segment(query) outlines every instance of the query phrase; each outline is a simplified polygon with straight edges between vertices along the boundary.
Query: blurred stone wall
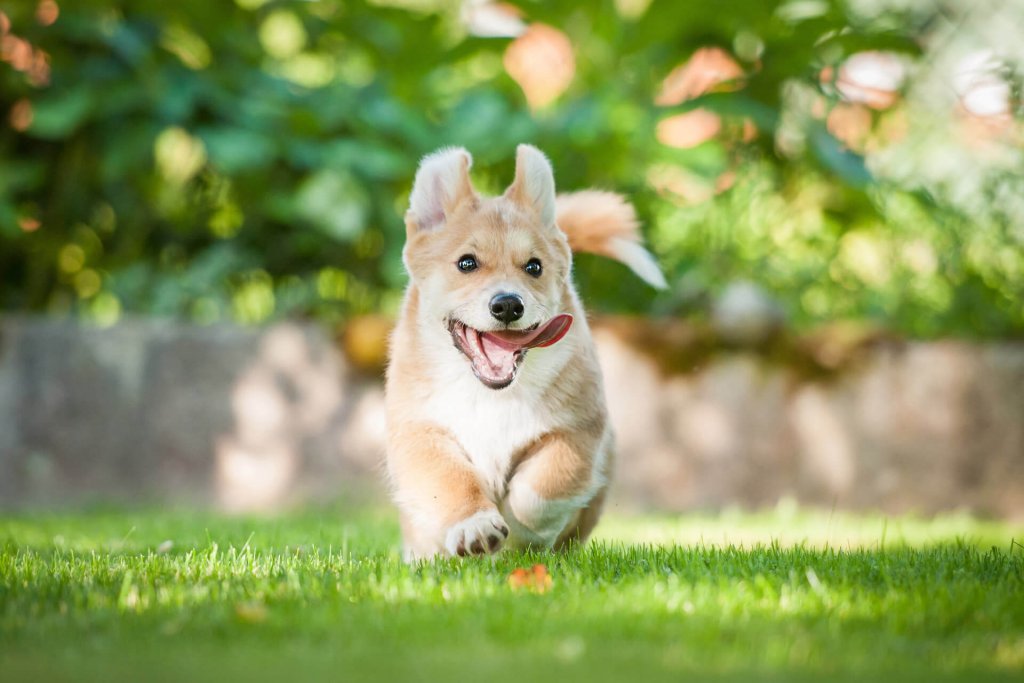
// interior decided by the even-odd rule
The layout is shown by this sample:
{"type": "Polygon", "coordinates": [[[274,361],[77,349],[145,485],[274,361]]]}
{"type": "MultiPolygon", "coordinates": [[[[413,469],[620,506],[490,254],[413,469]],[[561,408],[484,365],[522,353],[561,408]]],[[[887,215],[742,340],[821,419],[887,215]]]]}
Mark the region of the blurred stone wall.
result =
{"type": "Polygon", "coordinates": [[[165,501],[212,505],[229,510],[268,509],[301,501],[382,491],[377,473],[383,433],[382,392],[378,381],[350,369],[331,338],[315,326],[282,325],[267,329],[193,326],[134,320],[103,330],[41,319],[8,319],[0,321],[0,504],[47,504],[79,500],[165,501]]]}
{"type": "MultiPolygon", "coordinates": [[[[358,370],[323,329],[310,325],[284,324],[268,328],[200,327],[149,321],[128,321],[105,330],[34,318],[0,318],[0,507],[37,506],[100,500],[207,505],[231,511],[270,509],[338,496],[380,500],[384,491],[380,465],[384,431],[382,387],[377,373],[358,370]]],[[[785,496],[815,506],[927,512],[960,508],[998,516],[1024,518],[1024,344],[882,343],[846,370],[815,379],[750,352],[717,353],[684,372],[669,372],[620,333],[621,325],[594,325],[620,451],[612,504],[621,508],[661,510],[772,505],[785,496]]]]}

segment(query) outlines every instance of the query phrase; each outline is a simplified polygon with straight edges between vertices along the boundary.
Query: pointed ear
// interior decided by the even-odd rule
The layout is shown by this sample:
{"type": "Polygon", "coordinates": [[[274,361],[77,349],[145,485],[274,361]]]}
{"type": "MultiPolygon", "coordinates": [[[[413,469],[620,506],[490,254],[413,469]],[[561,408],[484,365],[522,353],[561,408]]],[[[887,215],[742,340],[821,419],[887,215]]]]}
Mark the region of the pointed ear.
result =
{"type": "Polygon", "coordinates": [[[517,148],[516,170],[515,179],[504,195],[509,199],[534,210],[541,218],[545,225],[555,225],[555,186],[551,164],[543,153],[532,145],[520,144],[517,148]]]}
{"type": "Polygon", "coordinates": [[[416,175],[412,192],[410,196],[410,206],[405,218],[407,227],[410,234],[417,231],[430,231],[439,229],[460,203],[468,199],[475,200],[476,194],[469,177],[469,172],[472,162],[472,156],[464,148],[445,148],[423,158],[416,175]]]}

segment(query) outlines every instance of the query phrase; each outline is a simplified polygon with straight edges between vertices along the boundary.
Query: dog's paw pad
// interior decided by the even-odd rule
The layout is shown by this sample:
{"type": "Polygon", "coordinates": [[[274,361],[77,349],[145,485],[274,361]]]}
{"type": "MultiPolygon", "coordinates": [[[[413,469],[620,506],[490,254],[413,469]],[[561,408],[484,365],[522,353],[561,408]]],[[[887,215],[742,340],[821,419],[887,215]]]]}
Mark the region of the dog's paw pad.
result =
{"type": "Polygon", "coordinates": [[[445,544],[445,549],[451,555],[456,556],[478,555],[497,552],[501,547],[509,533],[509,528],[500,514],[495,510],[486,510],[477,513],[453,525],[447,532],[445,544]]]}

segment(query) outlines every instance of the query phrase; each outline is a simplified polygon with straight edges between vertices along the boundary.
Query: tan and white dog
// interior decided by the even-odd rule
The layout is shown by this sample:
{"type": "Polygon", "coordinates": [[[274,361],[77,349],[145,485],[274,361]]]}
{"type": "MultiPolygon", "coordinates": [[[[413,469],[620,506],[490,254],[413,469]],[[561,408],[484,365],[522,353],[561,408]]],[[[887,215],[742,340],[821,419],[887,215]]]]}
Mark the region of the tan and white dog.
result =
{"type": "Polygon", "coordinates": [[[391,339],[386,391],[388,429],[387,468],[400,514],[407,559],[494,553],[506,544],[515,547],[561,548],[571,540],[584,541],[597,521],[613,464],[613,447],[598,363],[583,309],[571,280],[572,251],[594,252],[622,261],[652,286],[666,286],[655,260],[641,245],[634,209],[618,195],[594,190],[556,196],[552,168],[544,155],[531,145],[518,146],[514,182],[501,197],[478,196],[470,180],[471,155],[462,148],[445,149],[424,158],[417,173],[406,218],[407,238],[403,258],[410,280],[400,317],[391,339]]]}

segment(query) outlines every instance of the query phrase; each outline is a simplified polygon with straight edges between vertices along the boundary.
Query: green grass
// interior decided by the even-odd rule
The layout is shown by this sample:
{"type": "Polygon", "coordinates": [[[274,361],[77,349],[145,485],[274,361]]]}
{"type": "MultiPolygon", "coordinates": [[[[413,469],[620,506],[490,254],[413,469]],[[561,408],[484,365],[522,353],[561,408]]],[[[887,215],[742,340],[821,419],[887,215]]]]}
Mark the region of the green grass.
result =
{"type": "Polygon", "coordinates": [[[194,512],[89,511],[0,517],[0,680],[200,681],[205,680],[535,680],[641,681],[678,680],[1019,680],[1024,672],[1024,557],[1022,528],[957,516],[928,520],[815,513],[784,505],[768,513],[642,518],[609,515],[596,542],[564,555],[503,555],[496,558],[405,566],[397,558],[397,531],[389,512],[310,510],[274,519],[232,518],[194,512]],[[554,583],[546,594],[514,589],[506,581],[513,568],[546,563],[554,583]]]}

